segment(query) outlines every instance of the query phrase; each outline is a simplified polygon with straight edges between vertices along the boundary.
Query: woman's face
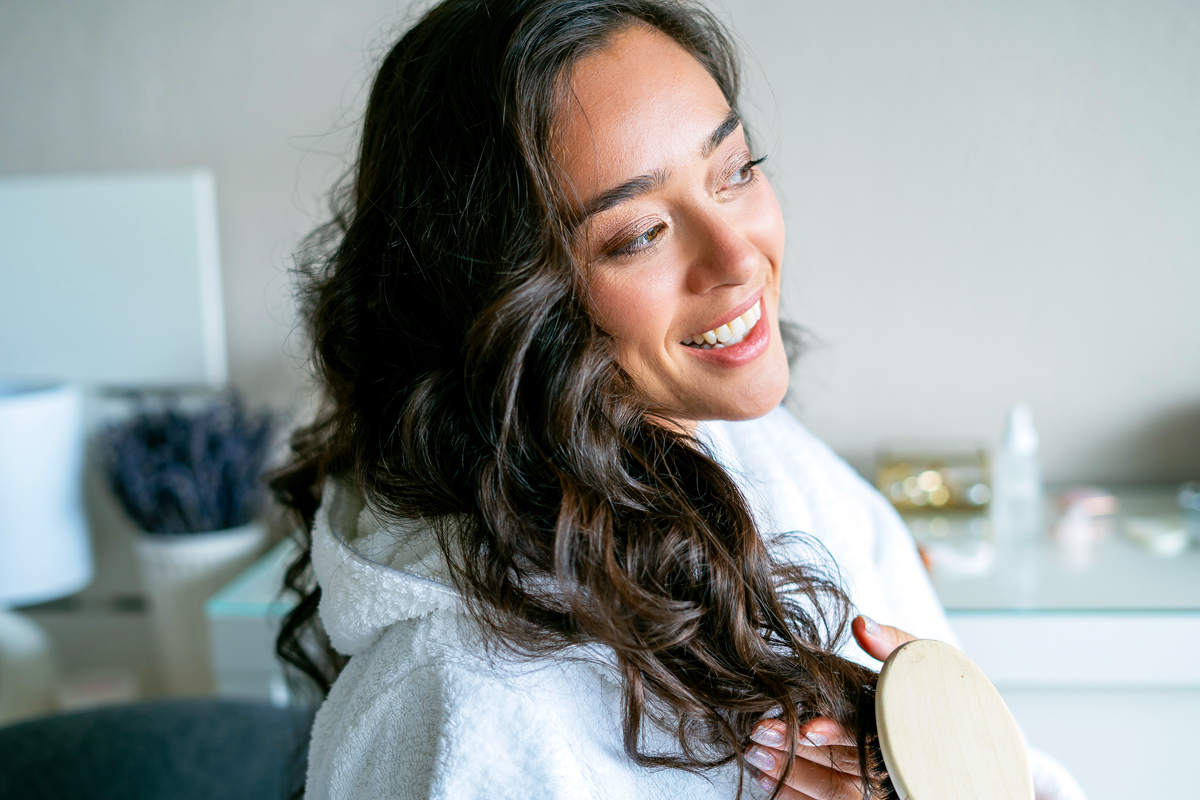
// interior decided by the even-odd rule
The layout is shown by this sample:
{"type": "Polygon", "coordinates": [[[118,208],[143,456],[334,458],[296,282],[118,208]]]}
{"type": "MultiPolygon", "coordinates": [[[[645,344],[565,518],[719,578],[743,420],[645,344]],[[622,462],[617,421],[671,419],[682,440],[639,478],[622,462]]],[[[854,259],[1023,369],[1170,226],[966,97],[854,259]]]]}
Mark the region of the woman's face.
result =
{"type": "Polygon", "coordinates": [[[752,162],[741,126],[712,77],[691,55],[662,33],[638,25],[619,35],[607,48],[580,61],[571,76],[572,96],[556,131],[557,154],[586,214],[581,230],[588,283],[600,324],[616,339],[619,362],[652,398],[685,419],[747,419],[763,415],[779,403],[787,387],[788,365],[780,337],[777,313],[785,227],[772,187],[752,162]]]}

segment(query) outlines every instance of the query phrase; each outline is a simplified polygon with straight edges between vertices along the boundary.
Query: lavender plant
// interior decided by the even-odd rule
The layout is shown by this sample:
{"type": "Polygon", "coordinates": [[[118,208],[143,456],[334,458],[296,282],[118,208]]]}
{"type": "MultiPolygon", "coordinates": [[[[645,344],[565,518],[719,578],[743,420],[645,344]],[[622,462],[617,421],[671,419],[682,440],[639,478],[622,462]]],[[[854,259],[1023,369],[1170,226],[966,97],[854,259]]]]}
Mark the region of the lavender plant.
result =
{"type": "Polygon", "coordinates": [[[235,527],[251,522],[263,498],[262,476],[274,422],[268,412],[249,413],[235,396],[213,400],[197,410],[184,409],[176,398],[153,407],[143,399],[134,415],[107,427],[98,434],[99,448],[112,489],[127,512],[146,532],[167,534],[196,533],[235,527]]]}

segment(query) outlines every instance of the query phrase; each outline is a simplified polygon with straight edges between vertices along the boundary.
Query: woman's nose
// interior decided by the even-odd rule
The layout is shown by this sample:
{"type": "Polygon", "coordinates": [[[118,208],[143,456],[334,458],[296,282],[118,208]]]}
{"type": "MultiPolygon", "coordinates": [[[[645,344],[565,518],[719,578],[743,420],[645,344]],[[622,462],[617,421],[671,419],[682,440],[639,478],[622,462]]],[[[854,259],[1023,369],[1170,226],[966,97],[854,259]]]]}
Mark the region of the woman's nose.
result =
{"type": "Polygon", "coordinates": [[[694,221],[693,243],[694,247],[690,260],[688,276],[688,288],[699,295],[723,285],[737,286],[751,281],[760,270],[762,255],[736,223],[736,221],[722,214],[719,208],[707,210],[694,221]]]}

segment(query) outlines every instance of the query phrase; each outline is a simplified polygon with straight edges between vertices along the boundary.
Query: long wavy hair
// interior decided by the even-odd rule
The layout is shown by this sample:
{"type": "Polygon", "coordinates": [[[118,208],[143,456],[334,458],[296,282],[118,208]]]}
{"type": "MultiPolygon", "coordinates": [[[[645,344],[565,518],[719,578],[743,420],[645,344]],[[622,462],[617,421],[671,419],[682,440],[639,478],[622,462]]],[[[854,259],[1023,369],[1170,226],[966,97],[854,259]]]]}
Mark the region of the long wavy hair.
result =
{"type": "Polygon", "coordinates": [[[585,265],[577,257],[572,192],[550,148],[573,65],[632,25],[652,26],[699,60],[735,107],[738,87],[736,52],[720,23],[703,7],[685,0],[446,0],[425,13],[384,58],[369,97],[356,168],[334,197],[334,220],[314,234],[299,258],[302,309],[325,406],[315,423],[294,435],[292,462],[271,480],[278,498],[300,515],[301,552],[286,581],[302,598],[281,629],[277,652],[327,690],[345,661],[336,652],[307,645],[321,591],[312,578],[308,539],[325,475],[340,474],[385,518],[422,517],[432,522],[455,584],[490,643],[526,656],[553,655],[583,644],[600,644],[614,652],[623,688],[624,751],[639,765],[702,771],[736,762],[744,776],[743,750],[756,723],[773,714],[794,728],[816,715],[833,718],[857,735],[864,797],[887,794],[873,718],[875,673],[834,654],[847,632],[849,602],[836,583],[814,568],[773,560],[734,481],[704,448],[650,402],[616,361],[614,341],[597,323],[588,302],[585,265]],[[678,742],[668,753],[643,748],[647,724],[663,726],[678,742]]]}

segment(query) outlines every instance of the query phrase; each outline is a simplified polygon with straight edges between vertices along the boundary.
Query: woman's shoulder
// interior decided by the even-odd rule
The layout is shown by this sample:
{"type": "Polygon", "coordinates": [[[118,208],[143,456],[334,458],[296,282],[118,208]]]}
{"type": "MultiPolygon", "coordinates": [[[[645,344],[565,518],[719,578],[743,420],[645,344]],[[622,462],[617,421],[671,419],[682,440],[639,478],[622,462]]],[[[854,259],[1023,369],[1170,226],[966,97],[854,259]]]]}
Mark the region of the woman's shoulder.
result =
{"type": "MultiPolygon", "coordinates": [[[[514,657],[487,649],[465,616],[444,611],[392,626],[372,645],[350,661],[317,714],[310,747],[306,800],[349,800],[366,796],[434,800],[536,796],[550,800],[588,798],[685,797],[701,800],[733,797],[737,771],[723,770],[703,776],[681,771],[644,769],[631,761],[623,751],[621,691],[617,677],[604,655],[585,650],[548,657],[514,657]]],[[[667,749],[673,740],[652,726],[643,732],[653,749],[667,749]]]]}
{"type": "Polygon", "coordinates": [[[368,648],[350,660],[318,713],[312,732],[308,798],[401,797],[475,797],[505,784],[519,796],[518,786],[545,785],[548,797],[586,797],[588,767],[573,762],[576,751],[603,733],[606,724],[600,709],[615,707],[601,696],[599,676],[565,662],[550,658],[512,659],[488,651],[466,616],[441,610],[421,618],[393,624],[368,648]]]}
{"type": "Polygon", "coordinates": [[[460,702],[470,700],[473,693],[468,689],[475,687],[489,694],[505,694],[521,684],[520,673],[508,674],[490,654],[474,623],[465,615],[449,611],[435,611],[417,618],[397,621],[388,626],[372,644],[353,657],[332,688],[327,703],[365,707],[354,698],[362,694],[368,704],[387,701],[387,697],[410,698],[426,688],[437,695],[460,702]]]}
{"type": "Polygon", "coordinates": [[[499,641],[490,646],[479,624],[466,610],[466,602],[452,584],[429,532],[416,523],[402,529],[375,521],[354,490],[342,481],[328,481],[313,529],[313,564],[321,590],[320,616],[334,648],[351,658],[333,693],[350,693],[359,682],[370,686],[372,692],[402,684],[487,685],[496,691],[519,685],[523,692],[531,680],[544,682],[573,674],[565,665],[592,664],[591,672],[602,671],[603,657],[588,652],[590,658],[554,657],[511,657],[499,641]]]}

